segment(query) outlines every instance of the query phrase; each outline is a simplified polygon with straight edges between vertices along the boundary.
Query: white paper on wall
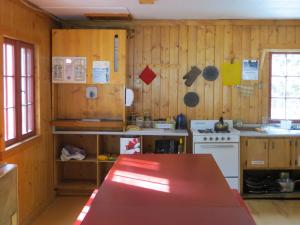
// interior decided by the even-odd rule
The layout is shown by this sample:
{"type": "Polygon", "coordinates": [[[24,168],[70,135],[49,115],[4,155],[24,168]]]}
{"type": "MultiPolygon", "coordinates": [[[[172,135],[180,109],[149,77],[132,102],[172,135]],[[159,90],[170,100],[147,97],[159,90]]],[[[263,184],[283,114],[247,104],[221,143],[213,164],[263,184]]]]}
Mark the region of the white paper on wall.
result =
{"type": "Polygon", "coordinates": [[[258,74],[259,64],[258,60],[251,60],[245,59],[247,60],[243,60],[243,74],[242,76],[243,80],[258,80],[258,74]]]}
{"type": "Polygon", "coordinates": [[[55,83],[86,83],[86,57],[52,57],[52,82],[55,83]]]}
{"type": "Polygon", "coordinates": [[[52,80],[59,81],[63,81],[64,79],[64,59],[61,57],[53,57],[52,60],[52,80]]]}
{"type": "Polygon", "coordinates": [[[110,82],[110,62],[108,61],[93,61],[93,83],[96,83],[105,84],[110,82]]]}

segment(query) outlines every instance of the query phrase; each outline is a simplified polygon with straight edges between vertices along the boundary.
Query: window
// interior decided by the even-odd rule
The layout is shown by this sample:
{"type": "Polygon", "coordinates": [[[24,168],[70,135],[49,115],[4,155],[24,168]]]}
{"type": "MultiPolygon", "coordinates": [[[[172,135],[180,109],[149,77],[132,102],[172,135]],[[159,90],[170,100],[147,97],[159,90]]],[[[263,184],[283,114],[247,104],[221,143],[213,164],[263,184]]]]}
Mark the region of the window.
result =
{"type": "Polygon", "coordinates": [[[271,120],[289,119],[290,120],[300,120],[300,57],[300,53],[271,53],[271,71],[270,106],[270,114],[271,120]]]}
{"type": "Polygon", "coordinates": [[[5,135],[4,137],[6,146],[8,146],[32,136],[35,135],[35,112],[34,79],[34,50],[33,45],[10,39],[4,39],[3,50],[3,92],[4,102],[4,131],[5,135]]]}

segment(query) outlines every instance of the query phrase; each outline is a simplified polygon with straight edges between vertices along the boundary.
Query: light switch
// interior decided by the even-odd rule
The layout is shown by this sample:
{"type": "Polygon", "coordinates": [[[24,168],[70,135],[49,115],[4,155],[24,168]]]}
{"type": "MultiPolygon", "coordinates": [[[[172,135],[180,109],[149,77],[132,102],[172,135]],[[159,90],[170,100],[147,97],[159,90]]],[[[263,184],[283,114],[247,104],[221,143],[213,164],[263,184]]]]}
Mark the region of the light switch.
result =
{"type": "Polygon", "coordinates": [[[98,91],[97,87],[87,87],[86,90],[86,98],[89,99],[95,99],[99,96],[96,95],[98,95],[98,91]]]}

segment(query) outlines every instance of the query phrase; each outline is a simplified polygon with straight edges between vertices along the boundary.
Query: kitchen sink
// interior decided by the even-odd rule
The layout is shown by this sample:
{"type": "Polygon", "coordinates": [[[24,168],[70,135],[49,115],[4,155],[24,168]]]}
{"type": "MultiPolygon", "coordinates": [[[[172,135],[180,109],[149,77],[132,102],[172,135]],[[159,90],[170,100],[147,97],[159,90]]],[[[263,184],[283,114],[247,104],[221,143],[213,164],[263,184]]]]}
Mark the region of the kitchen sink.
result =
{"type": "Polygon", "coordinates": [[[236,129],[240,131],[257,131],[256,128],[258,127],[233,127],[236,129]]]}

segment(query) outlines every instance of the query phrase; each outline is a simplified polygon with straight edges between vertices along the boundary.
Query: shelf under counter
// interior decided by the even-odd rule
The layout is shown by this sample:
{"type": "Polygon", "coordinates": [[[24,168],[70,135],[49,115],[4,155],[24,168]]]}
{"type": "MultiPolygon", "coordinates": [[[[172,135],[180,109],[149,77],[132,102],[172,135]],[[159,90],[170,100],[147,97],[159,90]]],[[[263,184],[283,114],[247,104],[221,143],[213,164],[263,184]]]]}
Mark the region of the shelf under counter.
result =
{"type": "Polygon", "coordinates": [[[60,130],[64,129],[68,131],[72,131],[75,130],[80,129],[81,132],[82,129],[93,130],[112,130],[123,131],[124,129],[124,122],[121,120],[87,120],[65,119],[54,120],[50,122],[50,125],[54,127],[54,131],[56,130],[60,130]]]}
{"type": "Polygon", "coordinates": [[[300,192],[293,192],[289,193],[273,193],[257,194],[243,193],[242,196],[245,199],[300,199],[300,192]]]}
{"type": "Polygon", "coordinates": [[[58,194],[65,195],[90,195],[93,191],[93,190],[97,188],[97,186],[96,181],[90,180],[63,180],[58,183],[55,188],[58,194]]]}
{"type": "Polygon", "coordinates": [[[185,129],[175,130],[157,129],[153,128],[147,129],[149,128],[144,128],[144,129],[133,131],[90,131],[84,130],[80,131],[60,130],[53,130],[53,134],[77,134],[96,135],[110,135],[115,136],[113,135],[120,136],[168,136],[183,137],[187,137],[189,134],[187,130],[185,129]]]}
{"type": "Polygon", "coordinates": [[[94,156],[89,156],[82,160],[72,160],[74,159],[70,160],[64,161],[60,159],[56,159],[56,162],[67,163],[97,163],[97,159],[95,154],[94,156]]]}

